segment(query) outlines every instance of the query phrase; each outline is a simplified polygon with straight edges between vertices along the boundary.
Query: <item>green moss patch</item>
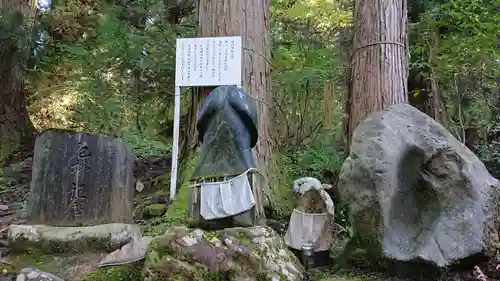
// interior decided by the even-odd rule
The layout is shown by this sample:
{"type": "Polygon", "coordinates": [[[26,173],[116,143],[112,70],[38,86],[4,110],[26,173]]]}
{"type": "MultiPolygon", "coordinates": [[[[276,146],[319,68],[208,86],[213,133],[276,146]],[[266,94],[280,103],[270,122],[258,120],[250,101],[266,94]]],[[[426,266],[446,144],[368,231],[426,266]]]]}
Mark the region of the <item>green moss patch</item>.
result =
{"type": "Polygon", "coordinates": [[[344,270],[334,271],[323,269],[315,269],[311,271],[311,280],[322,281],[381,281],[386,280],[383,275],[375,274],[370,274],[358,271],[350,270],[344,270]]]}
{"type": "MultiPolygon", "coordinates": [[[[176,195],[176,199],[168,206],[166,213],[162,216],[154,219],[144,230],[144,234],[150,236],[156,236],[164,234],[167,229],[171,226],[175,226],[186,225],[188,222],[188,215],[189,193],[188,186],[190,178],[195,168],[197,157],[193,157],[182,164],[182,170],[179,177],[180,187],[176,195]]],[[[169,186],[169,183],[165,185],[169,186]]]]}
{"type": "Polygon", "coordinates": [[[32,249],[31,251],[21,254],[10,255],[3,258],[0,267],[1,272],[17,274],[21,269],[28,267],[33,267],[39,270],[54,274],[66,280],[81,280],[82,277],[86,276],[88,272],[97,267],[97,264],[103,255],[96,252],[83,252],[73,255],[69,254],[59,255],[48,255],[32,249]]]}
{"type": "Polygon", "coordinates": [[[111,252],[122,247],[122,246],[126,244],[125,242],[119,244],[109,241],[109,239],[101,238],[103,239],[91,238],[90,239],[84,238],[65,242],[57,241],[57,242],[45,240],[35,242],[19,236],[18,238],[9,240],[9,245],[13,253],[22,254],[36,249],[36,251],[46,254],[68,253],[73,254],[84,252],[90,250],[94,250],[111,252]]]}
{"type": "Polygon", "coordinates": [[[131,264],[115,266],[104,267],[94,271],[85,277],[82,281],[143,281],[141,274],[144,262],[136,262],[131,264]]]}
{"type": "Polygon", "coordinates": [[[152,204],[145,207],[143,212],[146,217],[158,217],[163,215],[167,210],[167,206],[164,204],[152,204]]]}

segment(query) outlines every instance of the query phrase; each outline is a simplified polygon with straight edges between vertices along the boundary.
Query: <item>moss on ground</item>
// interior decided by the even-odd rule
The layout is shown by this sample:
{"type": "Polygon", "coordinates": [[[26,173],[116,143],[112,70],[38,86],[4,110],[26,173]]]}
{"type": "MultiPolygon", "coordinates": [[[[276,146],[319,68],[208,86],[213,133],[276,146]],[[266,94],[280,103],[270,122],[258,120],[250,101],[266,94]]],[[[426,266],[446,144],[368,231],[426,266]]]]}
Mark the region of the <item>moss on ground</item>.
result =
{"type": "MultiPolygon", "coordinates": [[[[171,226],[186,225],[188,221],[188,215],[189,193],[188,186],[190,178],[196,166],[197,157],[193,157],[184,163],[183,164],[183,168],[179,176],[180,187],[176,196],[176,198],[171,204],[164,215],[153,220],[144,230],[144,235],[155,236],[163,234],[171,226]]],[[[166,186],[169,186],[171,182],[165,183],[166,186]]]]}
{"type": "Polygon", "coordinates": [[[168,207],[164,204],[153,204],[146,206],[144,209],[144,215],[148,216],[149,217],[157,217],[161,216],[166,212],[167,208],[168,207]]]}
{"type": "MultiPolygon", "coordinates": [[[[28,267],[33,267],[42,271],[48,272],[62,277],[69,272],[67,270],[73,267],[96,262],[99,257],[99,253],[91,252],[81,253],[78,255],[48,255],[36,250],[33,250],[23,254],[11,255],[3,259],[0,263],[0,272],[17,274],[22,269],[28,267]]],[[[142,273],[144,261],[139,261],[134,263],[123,265],[105,267],[96,269],[87,275],[81,275],[76,280],[87,281],[142,281],[142,273]]]]}
{"type": "Polygon", "coordinates": [[[141,261],[130,264],[106,267],[100,268],[92,272],[81,281],[139,281],[143,280],[142,277],[143,262],[141,261]]]}
{"type": "Polygon", "coordinates": [[[355,271],[348,270],[344,269],[336,271],[321,269],[316,269],[311,271],[311,280],[320,281],[382,281],[386,279],[378,274],[371,274],[355,271]]]}
{"type": "Polygon", "coordinates": [[[40,251],[36,250],[30,250],[23,254],[8,255],[10,256],[4,258],[0,264],[0,272],[9,272],[18,273],[22,269],[28,267],[34,267],[40,270],[48,272],[53,272],[53,268],[54,256],[44,254],[40,251]]]}
{"type": "Polygon", "coordinates": [[[150,224],[145,227],[144,231],[144,235],[152,236],[156,236],[161,235],[171,226],[178,226],[187,224],[188,216],[188,211],[187,207],[188,203],[188,196],[187,184],[182,187],[177,195],[176,200],[168,208],[167,212],[163,216],[155,218],[150,224]]]}

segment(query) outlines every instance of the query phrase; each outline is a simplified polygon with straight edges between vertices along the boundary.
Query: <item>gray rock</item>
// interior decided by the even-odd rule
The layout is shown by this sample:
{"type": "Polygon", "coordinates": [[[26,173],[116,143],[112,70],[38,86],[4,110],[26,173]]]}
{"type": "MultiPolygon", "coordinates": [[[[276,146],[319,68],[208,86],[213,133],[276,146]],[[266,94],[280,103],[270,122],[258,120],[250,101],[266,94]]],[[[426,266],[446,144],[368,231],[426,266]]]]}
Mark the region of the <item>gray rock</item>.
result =
{"type": "Polygon", "coordinates": [[[11,246],[19,250],[21,250],[30,245],[35,246],[42,251],[50,253],[55,252],[72,252],[87,248],[108,249],[114,250],[122,246],[130,241],[135,237],[141,237],[141,230],[138,225],[132,224],[112,223],[93,226],[71,227],[61,227],[42,225],[11,225],[8,232],[9,241],[11,246]],[[48,248],[44,245],[52,245],[48,248]],[[32,243],[26,243],[26,240],[32,243]]]}
{"type": "Polygon", "coordinates": [[[21,269],[20,273],[27,274],[28,274],[37,269],[35,269],[31,267],[28,267],[21,269]]]}
{"type": "Polygon", "coordinates": [[[20,274],[16,277],[16,281],[25,281],[26,277],[25,275],[21,273],[22,274],[20,274]]]}
{"type": "Polygon", "coordinates": [[[29,273],[25,276],[28,277],[31,281],[31,279],[35,279],[39,277],[40,273],[36,271],[33,271],[29,273]]]}
{"type": "Polygon", "coordinates": [[[491,250],[498,241],[500,186],[499,181],[490,175],[483,164],[477,157],[442,126],[423,113],[407,104],[398,104],[368,116],[355,130],[349,156],[343,163],[339,177],[338,188],[341,198],[349,204],[349,211],[354,227],[356,238],[375,256],[383,256],[399,261],[425,260],[437,266],[442,267],[481,252],[491,250]]]}
{"type": "Polygon", "coordinates": [[[16,281],[24,281],[27,279],[30,281],[64,281],[63,279],[53,274],[42,271],[35,268],[25,268],[20,271],[20,273],[17,278],[16,281]]]}

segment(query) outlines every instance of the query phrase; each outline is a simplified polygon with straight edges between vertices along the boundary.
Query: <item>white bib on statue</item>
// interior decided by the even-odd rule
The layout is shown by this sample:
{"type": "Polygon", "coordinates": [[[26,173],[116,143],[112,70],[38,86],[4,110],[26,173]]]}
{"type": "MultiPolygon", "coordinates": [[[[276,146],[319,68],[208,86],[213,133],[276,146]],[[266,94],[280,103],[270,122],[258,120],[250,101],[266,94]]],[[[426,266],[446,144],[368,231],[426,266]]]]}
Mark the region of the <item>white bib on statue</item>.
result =
{"type": "Polygon", "coordinates": [[[296,209],[294,209],[291,216],[289,225],[284,239],[286,245],[299,251],[305,243],[312,243],[314,251],[316,252],[329,250],[333,240],[333,236],[331,232],[331,226],[333,222],[333,216],[328,212],[321,214],[310,214],[302,212],[296,209]]]}
{"type": "Polygon", "coordinates": [[[205,182],[201,184],[200,199],[200,215],[206,220],[220,219],[237,215],[250,210],[256,203],[247,175],[248,171],[227,181],[217,182],[205,182]]]}

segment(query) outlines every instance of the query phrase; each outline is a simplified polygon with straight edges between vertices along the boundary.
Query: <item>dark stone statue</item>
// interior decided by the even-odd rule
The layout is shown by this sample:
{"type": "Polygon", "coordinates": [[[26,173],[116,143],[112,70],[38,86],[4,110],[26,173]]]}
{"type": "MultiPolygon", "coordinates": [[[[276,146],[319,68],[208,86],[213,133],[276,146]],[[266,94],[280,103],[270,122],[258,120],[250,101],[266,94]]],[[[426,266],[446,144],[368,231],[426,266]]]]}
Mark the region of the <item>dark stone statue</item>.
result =
{"type": "MultiPolygon", "coordinates": [[[[264,181],[262,175],[256,170],[257,166],[252,153],[252,149],[256,144],[258,138],[257,125],[257,108],[252,97],[246,94],[240,89],[234,86],[221,86],[213,90],[207,98],[199,113],[197,123],[197,129],[199,133],[199,140],[202,144],[196,168],[192,177],[193,184],[190,190],[190,225],[207,229],[219,229],[236,226],[250,226],[262,223],[265,218],[262,202],[262,193],[264,181]],[[224,207],[239,199],[248,198],[244,190],[245,183],[241,181],[243,174],[247,177],[255,203],[247,209],[235,211],[233,207],[224,207]],[[203,205],[207,209],[217,209],[217,217],[213,214],[203,213],[203,205]],[[229,182],[232,191],[228,193],[226,188],[229,182]]],[[[249,202],[241,202],[241,207],[249,202]]]]}
{"type": "Polygon", "coordinates": [[[209,176],[238,175],[250,168],[257,168],[251,149],[255,146],[258,138],[257,125],[257,108],[254,100],[240,89],[234,86],[219,86],[213,91],[209,95],[199,113],[197,123],[197,129],[199,133],[199,139],[202,144],[201,154],[195,171],[193,177],[209,176]]]}

